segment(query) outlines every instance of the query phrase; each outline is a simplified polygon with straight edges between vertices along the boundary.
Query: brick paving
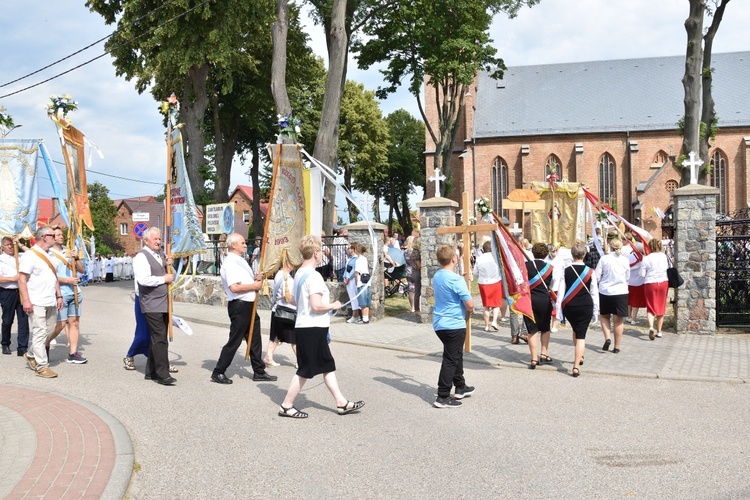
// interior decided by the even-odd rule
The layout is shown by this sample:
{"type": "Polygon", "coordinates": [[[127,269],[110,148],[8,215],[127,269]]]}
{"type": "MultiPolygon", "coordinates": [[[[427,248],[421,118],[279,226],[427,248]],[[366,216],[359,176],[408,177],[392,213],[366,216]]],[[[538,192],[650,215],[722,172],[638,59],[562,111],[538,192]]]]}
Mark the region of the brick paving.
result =
{"type": "MultiPolygon", "coordinates": [[[[122,477],[114,483],[123,489],[109,487],[117,461],[123,459],[127,462],[127,454],[119,454],[110,422],[106,421],[86,404],[55,393],[8,385],[0,385],[0,394],[2,422],[2,442],[3,456],[0,460],[0,473],[4,479],[0,485],[0,497],[8,499],[43,498],[120,498],[124,492],[122,477]]],[[[125,468],[132,468],[132,448],[130,448],[130,466],[125,468]]]]}

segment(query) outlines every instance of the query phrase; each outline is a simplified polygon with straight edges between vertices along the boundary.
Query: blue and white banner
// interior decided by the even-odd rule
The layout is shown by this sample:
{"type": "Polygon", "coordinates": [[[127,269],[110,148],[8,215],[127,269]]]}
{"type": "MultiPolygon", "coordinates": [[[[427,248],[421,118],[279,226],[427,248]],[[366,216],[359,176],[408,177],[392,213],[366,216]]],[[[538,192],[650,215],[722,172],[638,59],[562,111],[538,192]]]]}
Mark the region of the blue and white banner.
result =
{"type": "Polygon", "coordinates": [[[26,229],[34,232],[37,226],[38,196],[37,161],[39,150],[39,141],[35,139],[20,140],[14,139],[0,139],[0,233],[4,236],[11,236],[19,234],[26,229]]]}
{"type": "Polygon", "coordinates": [[[197,208],[194,201],[184,159],[184,152],[181,134],[179,129],[173,129],[170,142],[171,148],[170,154],[171,158],[170,172],[172,224],[170,228],[171,256],[176,258],[190,256],[197,253],[203,252],[206,248],[198,216],[197,208]]]}

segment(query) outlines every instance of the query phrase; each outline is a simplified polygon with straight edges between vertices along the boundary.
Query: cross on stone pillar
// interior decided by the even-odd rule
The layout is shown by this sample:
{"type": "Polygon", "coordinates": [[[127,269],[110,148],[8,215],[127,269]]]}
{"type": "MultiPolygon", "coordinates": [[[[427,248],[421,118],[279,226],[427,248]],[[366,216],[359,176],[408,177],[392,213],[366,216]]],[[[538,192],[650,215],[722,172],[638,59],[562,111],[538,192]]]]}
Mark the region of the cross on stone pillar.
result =
{"type": "Polygon", "coordinates": [[[440,182],[446,180],[446,176],[441,175],[439,166],[435,170],[434,175],[429,177],[429,181],[435,182],[435,196],[438,197],[441,195],[440,188],[440,182]]]}
{"type": "MultiPolygon", "coordinates": [[[[436,234],[449,234],[454,233],[461,234],[462,243],[464,248],[463,259],[464,278],[468,288],[471,290],[470,283],[471,263],[470,265],[470,234],[482,231],[493,231],[498,228],[496,223],[487,223],[471,225],[469,223],[470,210],[472,206],[469,202],[468,192],[464,192],[462,202],[462,223],[460,226],[440,228],[436,230],[436,234]]],[[[471,318],[467,317],[466,321],[467,325],[465,345],[465,352],[471,352],[471,318]]]]}
{"type": "Polygon", "coordinates": [[[691,160],[683,162],[683,165],[690,168],[690,185],[698,184],[698,178],[697,171],[698,167],[703,166],[703,162],[699,157],[698,159],[695,152],[691,151],[688,156],[691,160]]]}

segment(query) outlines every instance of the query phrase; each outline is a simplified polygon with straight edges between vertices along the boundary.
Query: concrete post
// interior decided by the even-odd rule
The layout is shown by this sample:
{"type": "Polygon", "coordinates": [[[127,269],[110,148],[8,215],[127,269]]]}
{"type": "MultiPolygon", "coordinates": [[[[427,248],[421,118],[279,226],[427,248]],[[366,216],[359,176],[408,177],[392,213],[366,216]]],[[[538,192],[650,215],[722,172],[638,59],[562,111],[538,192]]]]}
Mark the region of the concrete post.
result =
{"type": "Polygon", "coordinates": [[[716,329],[716,233],[715,223],[718,189],[695,184],[683,187],[673,191],[671,195],[674,202],[675,230],[675,266],[686,283],[676,290],[676,332],[683,333],[713,334],[716,329]]]}
{"type": "Polygon", "coordinates": [[[421,262],[422,266],[421,274],[422,292],[420,303],[420,313],[419,322],[428,322],[434,306],[434,294],[432,286],[432,279],[435,273],[440,267],[437,261],[436,252],[439,246],[445,244],[456,245],[456,234],[437,234],[436,229],[443,227],[455,226],[457,210],[459,206],[457,202],[441,197],[436,197],[417,203],[420,213],[421,262]]]}
{"type": "MultiPolygon", "coordinates": [[[[376,239],[376,248],[372,248],[372,243],[367,223],[363,220],[343,227],[348,231],[348,239],[350,243],[354,242],[364,244],[368,249],[366,255],[370,269],[373,255],[377,256],[377,268],[375,273],[371,272],[371,278],[372,282],[371,287],[372,296],[369,317],[371,321],[375,320],[382,319],[384,315],[384,293],[383,262],[383,236],[386,226],[379,223],[372,223],[376,239]]],[[[339,287],[343,290],[343,296],[340,292],[335,299],[346,303],[349,299],[343,284],[339,287]]]]}

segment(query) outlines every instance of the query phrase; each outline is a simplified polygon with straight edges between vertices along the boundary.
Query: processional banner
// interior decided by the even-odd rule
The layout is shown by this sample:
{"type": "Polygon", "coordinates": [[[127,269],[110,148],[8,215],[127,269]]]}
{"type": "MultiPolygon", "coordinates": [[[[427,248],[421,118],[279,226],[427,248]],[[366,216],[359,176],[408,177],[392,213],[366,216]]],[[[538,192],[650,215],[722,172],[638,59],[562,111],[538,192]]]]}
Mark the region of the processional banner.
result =
{"type": "Polygon", "coordinates": [[[298,247],[302,238],[306,233],[306,206],[305,189],[303,179],[303,163],[297,144],[277,144],[269,146],[268,150],[274,163],[274,171],[268,217],[265,247],[259,271],[265,273],[273,273],[281,264],[284,253],[294,266],[302,264],[302,257],[298,247]]]}
{"type": "Polygon", "coordinates": [[[556,245],[561,244],[570,249],[579,239],[585,242],[585,235],[581,235],[580,232],[584,226],[581,222],[579,214],[583,215],[583,211],[579,209],[582,203],[579,199],[580,183],[570,182],[558,182],[554,184],[554,191],[549,183],[539,182],[531,182],[531,188],[538,193],[545,204],[545,210],[531,211],[532,229],[532,241],[536,242],[551,243],[556,245]],[[552,231],[553,221],[554,225],[554,242],[552,231]]]}
{"type": "Polygon", "coordinates": [[[171,256],[176,257],[187,257],[205,251],[206,247],[186,168],[184,157],[184,151],[180,129],[176,128],[171,131],[170,144],[170,172],[172,224],[170,228],[171,256]]]}
{"type": "Polygon", "coordinates": [[[75,216],[75,225],[80,228],[82,221],[89,229],[95,230],[90,211],[85,168],[85,138],[83,133],[71,125],[60,128],[63,144],[63,154],[67,169],[69,202],[71,205],[70,210],[75,216]]]}
{"type": "Polygon", "coordinates": [[[25,140],[5,139],[0,139],[0,234],[7,236],[19,235],[25,228],[32,232],[36,230],[37,222],[38,198],[37,163],[39,148],[39,141],[32,139],[25,140]]]}

